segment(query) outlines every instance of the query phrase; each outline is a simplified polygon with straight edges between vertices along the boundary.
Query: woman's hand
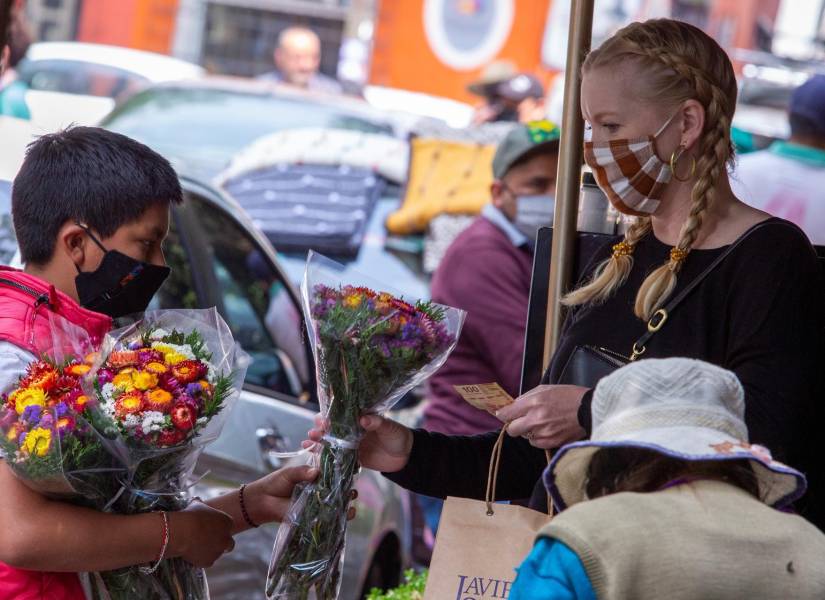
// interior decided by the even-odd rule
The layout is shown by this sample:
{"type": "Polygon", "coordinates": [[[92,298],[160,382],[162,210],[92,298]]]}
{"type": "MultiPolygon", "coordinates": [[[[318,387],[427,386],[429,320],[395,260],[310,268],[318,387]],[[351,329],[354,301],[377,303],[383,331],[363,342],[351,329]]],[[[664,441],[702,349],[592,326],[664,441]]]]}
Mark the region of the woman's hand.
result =
{"type": "Polygon", "coordinates": [[[318,469],[307,465],[288,467],[281,468],[261,478],[246,485],[244,489],[244,503],[250,518],[254,523],[260,525],[271,522],[278,522],[282,521],[289,507],[294,489],[297,484],[313,482],[319,474],[318,469]]]}
{"type": "MultiPolygon", "coordinates": [[[[360,423],[367,433],[361,441],[359,447],[359,462],[363,467],[382,472],[396,472],[405,467],[409,459],[413,443],[413,435],[410,429],[394,421],[375,415],[362,417],[360,423]]],[[[317,415],[315,421],[315,428],[309,431],[308,438],[303,444],[304,449],[322,441],[329,427],[321,415],[317,415]]]]}
{"type": "Polygon", "coordinates": [[[507,431],[513,437],[526,437],[533,446],[544,449],[557,448],[565,444],[582,439],[586,433],[579,423],[577,413],[583,397],[589,388],[566,385],[540,385],[516,399],[513,404],[499,410],[495,416],[505,423],[510,422],[507,431]]]}

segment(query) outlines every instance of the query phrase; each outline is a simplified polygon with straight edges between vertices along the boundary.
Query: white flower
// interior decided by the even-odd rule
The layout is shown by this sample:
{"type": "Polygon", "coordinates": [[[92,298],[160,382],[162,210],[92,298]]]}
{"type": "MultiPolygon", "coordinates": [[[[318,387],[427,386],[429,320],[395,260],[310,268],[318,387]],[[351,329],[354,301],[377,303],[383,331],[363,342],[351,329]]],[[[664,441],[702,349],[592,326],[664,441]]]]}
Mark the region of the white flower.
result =
{"type": "Polygon", "coordinates": [[[195,356],[190,345],[179,345],[168,343],[156,342],[151,345],[154,348],[172,349],[176,353],[183,355],[186,359],[190,360],[194,360],[195,356]]]}
{"type": "Polygon", "coordinates": [[[161,328],[158,328],[152,333],[151,338],[153,340],[160,340],[171,335],[171,333],[161,328]]]}
{"type": "Polygon", "coordinates": [[[102,386],[101,391],[104,400],[111,403],[114,399],[115,386],[110,382],[102,386]]]}
{"type": "Polygon", "coordinates": [[[141,427],[145,436],[153,432],[156,432],[161,430],[165,420],[163,413],[156,411],[147,411],[143,413],[143,419],[141,427]]]}
{"type": "Polygon", "coordinates": [[[127,429],[135,429],[142,424],[140,416],[133,414],[128,414],[123,421],[123,426],[127,429]]]}
{"type": "Polygon", "coordinates": [[[204,416],[200,417],[196,420],[197,425],[204,425],[208,422],[208,418],[204,416]]]}

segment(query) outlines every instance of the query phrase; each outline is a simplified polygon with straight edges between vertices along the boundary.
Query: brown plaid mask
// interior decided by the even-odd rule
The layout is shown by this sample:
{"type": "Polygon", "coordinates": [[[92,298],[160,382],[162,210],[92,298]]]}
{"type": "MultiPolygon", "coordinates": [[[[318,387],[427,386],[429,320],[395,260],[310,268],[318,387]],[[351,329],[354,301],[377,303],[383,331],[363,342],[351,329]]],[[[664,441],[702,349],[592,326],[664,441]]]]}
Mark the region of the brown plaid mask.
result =
{"type": "Polygon", "coordinates": [[[635,139],[621,139],[604,142],[584,142],[584,160],[592,170],[597,183],[617,210],[627,215],[644,216],[651,214],[658,208],[663,191],[672,176],[671,167],[657,156],[655,149],[655,140],[666,128],[676,115],[674,114],[654,135],[635,139]]]}

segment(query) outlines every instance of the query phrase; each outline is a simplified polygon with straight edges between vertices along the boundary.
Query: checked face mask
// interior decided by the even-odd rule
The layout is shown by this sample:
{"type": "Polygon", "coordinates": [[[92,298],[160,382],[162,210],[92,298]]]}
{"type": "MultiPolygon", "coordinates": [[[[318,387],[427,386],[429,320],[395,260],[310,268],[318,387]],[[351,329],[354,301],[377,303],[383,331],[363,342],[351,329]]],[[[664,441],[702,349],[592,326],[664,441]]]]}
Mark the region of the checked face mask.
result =
{"type": "Polygon", "coordinates": [[[675,113],[659,129],[655,134],[635,139],[619,139],[602,142],[585,141],[584,154],[585,161],[592,170],[597,183],[616,210],[628,215],[645,216],[652,214],[658,208],[663,191],[672,178],[671,167],[656,154],[655,140],[675,118],[675,113]]]}

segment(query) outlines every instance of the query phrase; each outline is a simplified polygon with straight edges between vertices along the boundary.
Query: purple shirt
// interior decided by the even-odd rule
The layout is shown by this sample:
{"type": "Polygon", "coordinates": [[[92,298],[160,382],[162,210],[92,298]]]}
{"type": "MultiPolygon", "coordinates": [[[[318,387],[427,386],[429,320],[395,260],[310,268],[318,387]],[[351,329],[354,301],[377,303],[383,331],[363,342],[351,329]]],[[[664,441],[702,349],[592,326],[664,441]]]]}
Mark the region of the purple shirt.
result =
{"type": "Polygon", "coordinates": [[[532,269],[532,254],[526,246],[517,247],[503,230],[482,215],[461,233],[448,250],[433,277],[431,290],[434,301],[466,310],[468,315],[456,348],[441,369],[429,381],[429,403],[425,410],[425,429],[442,433],[465,435],[490,431],[501,427],[501,422],[491,415],[472,407],[458,395],[452,386],[497,382],[513,397],[518,395],[522,363],[523,345],[532,269]]]}

